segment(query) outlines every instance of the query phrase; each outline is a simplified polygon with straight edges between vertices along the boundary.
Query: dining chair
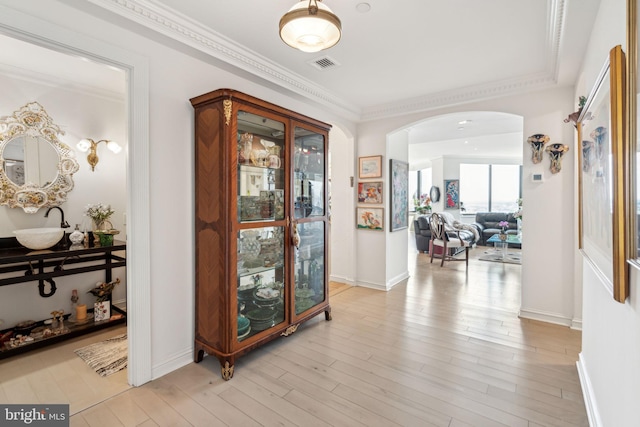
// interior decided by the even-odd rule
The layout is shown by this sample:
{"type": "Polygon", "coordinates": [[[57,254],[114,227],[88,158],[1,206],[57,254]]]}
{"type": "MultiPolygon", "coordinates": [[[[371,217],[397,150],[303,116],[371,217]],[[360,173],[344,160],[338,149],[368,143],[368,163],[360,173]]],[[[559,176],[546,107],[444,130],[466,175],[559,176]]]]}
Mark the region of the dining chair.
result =
{"type": "Polygon", "coordinates": [[[441,264],[441,268],[444,264],[445,259],[449,261],[465,261],[468,268],[470,244],[462,239],[459,235],[459,231],[452,228],[447,229],[447,225],[442,215],[432,212],[429,223],[431,232],[431,246],[430,250],[431,256],[431,264],[433,261],[435,247],[442,247],[441,264]],[[465,250],[465,257],[464,259],[449,255],[448,250],[452,248],[461,248],[462,246],[465,250]]]}

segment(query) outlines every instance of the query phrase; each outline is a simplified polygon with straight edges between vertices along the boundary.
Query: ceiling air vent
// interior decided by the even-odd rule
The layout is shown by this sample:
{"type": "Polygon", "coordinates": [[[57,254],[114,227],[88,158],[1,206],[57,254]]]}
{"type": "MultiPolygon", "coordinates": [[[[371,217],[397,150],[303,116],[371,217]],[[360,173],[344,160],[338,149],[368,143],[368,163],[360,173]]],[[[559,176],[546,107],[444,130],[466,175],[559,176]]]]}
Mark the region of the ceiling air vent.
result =
{"type": "Polygon", "coordinates": [[[324,70],[335,67],[340,65],[338,62],[331,58],[327,56],[324,56],[307,62],[315,68],[319,69],[320,70],[324,70]]]}

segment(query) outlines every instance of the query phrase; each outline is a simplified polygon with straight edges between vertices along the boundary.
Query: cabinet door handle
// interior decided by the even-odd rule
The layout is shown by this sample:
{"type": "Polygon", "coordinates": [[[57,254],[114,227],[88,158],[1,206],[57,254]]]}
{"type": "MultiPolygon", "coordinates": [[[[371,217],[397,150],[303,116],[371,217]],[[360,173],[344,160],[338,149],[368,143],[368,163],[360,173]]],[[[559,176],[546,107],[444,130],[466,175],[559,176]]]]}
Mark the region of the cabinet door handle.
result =
{"type": "Polygon", "coordinates": [[[300,236],[298,232],[297,225],[297,224],[294,220],[292,223],[292,244],[297,248],[295,249],[299,249],[300,241],[300,236]]]}

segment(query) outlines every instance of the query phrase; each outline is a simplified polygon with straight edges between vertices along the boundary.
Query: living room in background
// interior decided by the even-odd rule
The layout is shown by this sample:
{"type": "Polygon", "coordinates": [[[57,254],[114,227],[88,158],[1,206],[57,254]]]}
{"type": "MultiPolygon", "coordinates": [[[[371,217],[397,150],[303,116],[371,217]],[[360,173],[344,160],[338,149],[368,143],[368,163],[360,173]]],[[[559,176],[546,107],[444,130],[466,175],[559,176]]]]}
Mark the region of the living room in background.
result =
{"type": "Polygon", "coordinates": [[[409,200],[408,200],[410,212],[414,212],[417,204],[415,200],[419,201],[423,198],[429,196],[429,191],[432,186],[432,168],[430,167],[419,170],[409,171],[409,184],[408,188],[409,194],[409,200]]]}
{"type": "Polygon", "coordinates": [[[522,197],[522,165],[496,164],[460,164],[460,200],[464,205],[467,213],[484,212],[514,212],[518,210],[517,200],[522,197]]]}

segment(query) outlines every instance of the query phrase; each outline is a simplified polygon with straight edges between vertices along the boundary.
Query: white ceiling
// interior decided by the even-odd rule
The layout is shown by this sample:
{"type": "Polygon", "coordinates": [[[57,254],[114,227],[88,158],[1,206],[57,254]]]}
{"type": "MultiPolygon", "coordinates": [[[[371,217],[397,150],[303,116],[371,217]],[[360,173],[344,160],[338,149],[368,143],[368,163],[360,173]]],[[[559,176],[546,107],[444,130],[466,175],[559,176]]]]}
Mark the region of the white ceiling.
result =
{"type": "Polygon", "coordinates": [[[323,0],[342,21],[343,33],[341,41],[333,48],[317,53],[304,53],[286,46],[278,36],[278,22],[296,0],[250,0],[234,1],[212,0],[89,0],[94,4],[187,45],[313,100],[333,107],[356,120],[374,120],[380,117],[433,108],[511,93],[573,83],[581,65],[581,59],[588,40],[588,31],[595,17],[600,0],[401,0],[323,0]],[[320,71],[308,63],[327,55],[340,65],[320,71]],[[368,12],[360,13],[356,7],[364,1],[371,6],[368,12]]]}
{"type": "MultiPolygon", "coordinates": [[[[257,81],[268,82],[321,104],[354,121],[364,121],[427,110],[510,94],[563,85],[572,85],[576,79],[588,38],[588,30],[595,18],[601,0],[440,0],[324,0],[342,22],[343,34],[338,46],[319,53],[303,53],[290,48],[279,39],[278,24],[280,17],[294,4],[295,0],[250,0],[234,1],[212,0],[90,0],[86,3],[71,3],[103,19],[114,20],[114,14],[128,19],[132,28],[142,25],[146,32],[162,42],[168,36],[184,44],[186,53],[197,50],[249,73],[257,81]],[[339,65],[323,70],[314,67],[309,63],[327,56],[339,65]],[[356,7],[364,1],[371,6],[368,12],[360,13],[356,7]]],[[[460,140],[488,133],[511,133],[519,118],[489,115],[480,112],[461,116],[451,116],[414,126],[410,132],[412,143],[425,143],[436,140],[460,140]],[[458,130],[457,122],[471,117],[473,121],[462,131],[458,130]]],[[[13,55],[3,39],[0,60],[5,68],[38,67],[24,62],[27,58],[45,58],[38,55],[13,55]]],[[[109,71],[102,70],[105,83],[110,81],[109,71]]],[[[46,57],[48,65],[54,59],[46,57]]]]}

